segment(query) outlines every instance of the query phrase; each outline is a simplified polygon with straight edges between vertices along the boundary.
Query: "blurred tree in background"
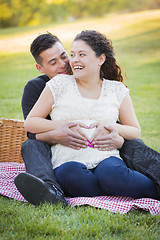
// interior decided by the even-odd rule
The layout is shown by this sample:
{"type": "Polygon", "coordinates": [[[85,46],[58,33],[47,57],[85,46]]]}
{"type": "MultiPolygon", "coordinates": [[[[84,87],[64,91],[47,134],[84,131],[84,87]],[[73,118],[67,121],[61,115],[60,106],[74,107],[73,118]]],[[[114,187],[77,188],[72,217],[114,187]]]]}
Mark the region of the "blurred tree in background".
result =
{"type": "Polygon", "coordinates": [[[17,26],[36,25],[66,20],[92,16],[102,16],[108,13],[117,12],[130,12],[151,9],[155,9],[160,8],[160,0],[136,0],[132,1],[124,0],[0,0],[0,28],[12,27],[17,26]]]}

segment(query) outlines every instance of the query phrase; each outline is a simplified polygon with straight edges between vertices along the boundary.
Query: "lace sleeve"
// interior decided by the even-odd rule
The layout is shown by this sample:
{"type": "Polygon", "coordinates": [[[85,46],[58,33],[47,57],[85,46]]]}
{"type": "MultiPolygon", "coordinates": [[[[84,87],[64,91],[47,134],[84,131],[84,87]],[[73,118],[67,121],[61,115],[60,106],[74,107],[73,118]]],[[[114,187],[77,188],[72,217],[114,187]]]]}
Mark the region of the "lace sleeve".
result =
{"type": "Polygon", "coordinates": [[[120,108],[121,103],[122,105],[123,100],[127,93],[129,93],[129,89],[121,82],[115,82],[117,83],[116,86],[116,94],[118,102],[117,105],[118,103],[118,108],[120,108]]]}
{"type": "Polygon", "coordinates": [[[67,83],[66,78],[69,76],[65,75],[61,74],[62,75],[58,75],[56,76],[46,83],[46,85],[48,85],[51,91],[54,98],[54,106],[57,103],[59,98],[63,95],[64,91],[66,91],[67,83]]]}

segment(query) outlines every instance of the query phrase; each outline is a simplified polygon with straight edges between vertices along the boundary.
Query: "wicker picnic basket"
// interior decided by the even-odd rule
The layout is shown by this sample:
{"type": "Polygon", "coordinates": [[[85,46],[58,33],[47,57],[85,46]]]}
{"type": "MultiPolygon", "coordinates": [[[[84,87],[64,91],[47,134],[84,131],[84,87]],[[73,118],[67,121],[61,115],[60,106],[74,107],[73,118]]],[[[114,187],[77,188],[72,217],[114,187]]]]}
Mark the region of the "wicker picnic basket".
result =
{"type": "Polygon", "coordinates": [[[17,120],[0,118],[0,162],[14,162],[23,163],[23,161],[21,155],[21,146],[23,143],[27,138],[26,133],[24,129],[24,121],[20,120],[17,120]]]}

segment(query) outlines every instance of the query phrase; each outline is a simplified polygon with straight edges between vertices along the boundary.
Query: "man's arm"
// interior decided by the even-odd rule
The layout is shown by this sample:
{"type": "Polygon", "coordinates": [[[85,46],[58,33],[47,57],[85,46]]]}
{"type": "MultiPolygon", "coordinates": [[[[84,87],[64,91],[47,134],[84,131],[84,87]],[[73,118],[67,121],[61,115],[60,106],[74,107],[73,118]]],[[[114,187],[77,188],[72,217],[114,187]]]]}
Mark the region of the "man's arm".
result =
{"type": "Polygon", "coordinates": [[[49,144],[49,145],[53,145],[59,143],[59,144],[79,150],[81,148],[85,148],[88,146],[88,142],[85,136],[77,123],[69,122],[71,123],[66,123],[58,127],[57,129],[50,131],[44,133],[36,134],[36,139],[39,140],[43,141],[49,144]]]}
{"type": "MultiPolygon", "coordinates": [[[[28,82],[25,87],[24,90],[21,103],[24,118],[25,120],[31,110],[38,99],[41,93],[44,88],[46,83],[49,79],[46,75],[42,75],[29,81],[28,82]]],[[[27,133],[28,138],[32,139],[36,139],[36,134],[28,132],[27,133]]],[[[47,118],[50,119],[49,115],[47,118]]]]}
{"type": "Polygon", "coordinates": [[[21,104],[24,118],[25,120],[31,110],[38,99],[40,95],[44,88],[48,78],[47,76],[43,75],[31,80],[25,85],[24,89],[21,104]]]}

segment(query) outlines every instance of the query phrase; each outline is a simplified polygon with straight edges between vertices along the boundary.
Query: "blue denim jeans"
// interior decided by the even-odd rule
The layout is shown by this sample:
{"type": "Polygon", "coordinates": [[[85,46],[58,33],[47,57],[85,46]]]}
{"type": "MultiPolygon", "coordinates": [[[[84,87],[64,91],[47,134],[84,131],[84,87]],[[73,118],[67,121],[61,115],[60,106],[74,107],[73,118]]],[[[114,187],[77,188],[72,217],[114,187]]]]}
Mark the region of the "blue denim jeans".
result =
{"type": "MultiPolygon", "coordinates": [[[[129,168],[133,169],[141,173],[150,178],[156,184],[156,188],[160,199],[160,173],[159,169],[160,165],[160,154],[152,149],[151,149],[144,144],[142,140],[130,140],[125,142],[120,152],[122,157],[129,168]]],[[[56,180],[55,178],[51,161],[51,149],[49,145],[41,141],[35,140],[27,140],[22,146],[21,153],[25,164],[26,172],[27,172],[43,180],[48,183],[53,184],[56,180]]],[[[95,194],[100,195],[104,194],[100,188],[95,194]]],[[[91,173],[95,171],[93,170],[88,172],[91,173]]],[[[69,195],[71,193],[66,193],[69,195]]],[[[88,193],[89,195],[89,190],[88,193]]]]}
{"type": "Polygon", "coordinates": [[[53,168],[51,161],[51,149],[49,145],[41,141],[35,140],[29,140],[29,139],[23,143],[21,150],[21,154],[25,164],[26,172],[31,174],[41,179],[47,183],[52,184],[53,184],[55,180],[56,180],[54,175],[53,168]]]}
{"type": "Polygon", "coordinates": [[[55,169],[54,168],[54,173],[59,184],[66,195],[71,197],[82,196],[89,196],[110,195],[123,196],[137,198],[142,198],[144,197],[157,199],[158,198],[154,183],[147,177],[140,173],[135,171],[128,168],[124,162],[120,159],[116,157],[111,157],[102,161],[96,168],[89,170],[87,168],[84,164],[72,161],[63,164],[55,169]]]}

